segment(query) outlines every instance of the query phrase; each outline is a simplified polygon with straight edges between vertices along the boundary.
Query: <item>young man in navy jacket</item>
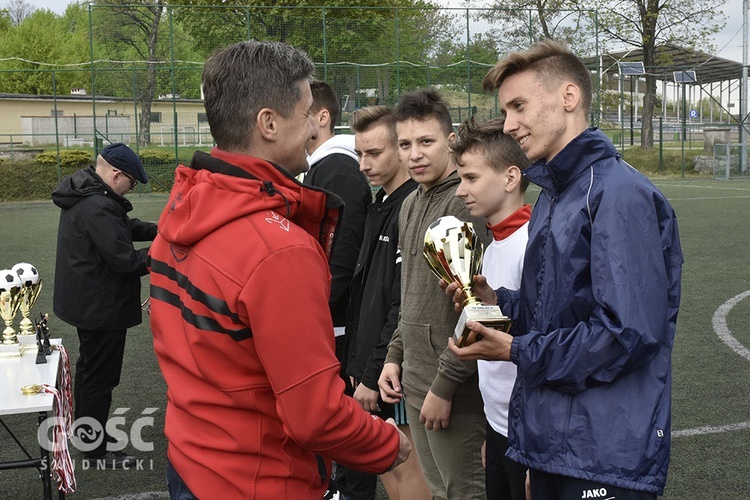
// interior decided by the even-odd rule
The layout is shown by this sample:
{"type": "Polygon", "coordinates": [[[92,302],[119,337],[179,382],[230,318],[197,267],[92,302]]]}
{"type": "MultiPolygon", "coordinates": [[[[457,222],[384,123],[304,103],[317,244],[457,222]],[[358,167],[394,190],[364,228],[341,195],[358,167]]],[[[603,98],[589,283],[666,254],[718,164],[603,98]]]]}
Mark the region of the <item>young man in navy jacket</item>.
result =
{"type": "MultiPolygon", "coordinates": [[[[680,296],[682,255],[675,213],[665,197],[645,177],[623,161],[604,133],[587,126],[592,97],[591,75],[581,61],[559,42],[547,40],[498,62],[484,78],[485,89],[497,89],[500,107],[505,115],[504,132],[512,136],[533,163],[524,174],[543,189],[532,213],[520,291],[477,286],[477,294],[486,302],[497,302],[514,323],[513,336],[470,323],[470,327],[485,338],[461,350],[451,343],[451,349],[462,359],[511,359],[519,368],[510,404],[509,457],[530,468],[531,497],[550,500],[604,497],[630,500],[653,499],[664,490],[670,451],[671,358],[680,296]]],[[[454,285],[445,290],[458,299],[454,285]]]]}

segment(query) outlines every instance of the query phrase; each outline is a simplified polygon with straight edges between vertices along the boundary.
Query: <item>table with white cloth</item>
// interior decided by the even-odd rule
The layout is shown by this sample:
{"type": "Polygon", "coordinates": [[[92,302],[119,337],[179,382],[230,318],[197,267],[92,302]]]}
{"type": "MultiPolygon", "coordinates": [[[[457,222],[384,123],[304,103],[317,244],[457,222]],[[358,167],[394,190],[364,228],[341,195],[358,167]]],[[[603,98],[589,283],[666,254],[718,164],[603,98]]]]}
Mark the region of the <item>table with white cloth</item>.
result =
{"type": "MultiPolygon", "coordinates": [[[[0,475],[12,474],[7,470],[25,468],[36,468],[40,474],[45,500],[52,500],[52,477],[49,451],[40,444],[38,456],[32,456],[2,419],[3,416],[26,414],[37,414],[37,428],[52,414],[54,399],[53,394],[43,393],[24,395],[20,388],[25,386],[46,384],[57,388],[58,370],[60,359],[60,351],[53,349],[50,355],[46,356],[47,363],[36,364],[37,350],[33,348],[26,351],[20,356],[0,356],[0,423],[27,458],[19,460],[0,462],[0,475]]],[[[61,344],[61,339],[52,339],[51,344],[61,344]]],[[[64,498],[64,492],[58,491],[59,498],[64,498]]]]}

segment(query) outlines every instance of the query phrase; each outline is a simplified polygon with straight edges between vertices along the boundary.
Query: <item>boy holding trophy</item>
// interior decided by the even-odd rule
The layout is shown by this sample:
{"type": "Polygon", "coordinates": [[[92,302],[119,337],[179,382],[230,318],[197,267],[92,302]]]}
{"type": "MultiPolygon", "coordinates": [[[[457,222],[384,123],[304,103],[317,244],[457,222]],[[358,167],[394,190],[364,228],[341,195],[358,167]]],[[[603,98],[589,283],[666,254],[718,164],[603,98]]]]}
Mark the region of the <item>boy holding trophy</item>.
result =
{"type": "MultiPolygon", "coordinates": [[[[523,204],[528,181],[521,172],[528,164],[528,160],[519,146],[510,136],[503,134],[503,120],[477,122],[472,117],[459,128],[457,142],[453,149],[460,183],[455,195],[463,201],[473,216],[485,218],[494,240],[485,247],[482,265],[482,277],[493,289],[501,286],[511,289],[519,289],[528,232],[528,224],[532,206],[523,204]]],[[[524,500],[526,468],[504,456],[508,445],[508,411],[511,392],[516,378],[516,367],[512,362],[479,360],[477,366],[486,419],[486,441],[483,447],[485,467],[485,482],[488,500],[524,500]]]]}
{"type": "MultiPolygon", "coordinates": [[[[510,404],[508,457],[528,467],[532,497],[550,500],[589,498],[595,493],[620,500],[653,500],[664,491],[670,452],[671,356],[680,298],[682,255],[675,213],[666,198],[644,176],[623,161],[607,137],[588,123],[592,97],[591,74],[584,64],[561,42],[545,40],[522,52],[514,52],[493,67],[482,82],[487,90],[497,89],[499,106],[505,115],[504,132],[512,136],[532,163],[524,174],[542,189],[532,214],[520,288],[515,290],[477,286],[474,291],[487,304],[497,303],[514,322],[513,335],[488,329],[471,321],[467,326],[484,338],[465,348],[449,347],[462,359],[509,359],[519,368],[510,404]]],[[[454,294],[456,285],[449,285],[445,292],[454,294]]]]}

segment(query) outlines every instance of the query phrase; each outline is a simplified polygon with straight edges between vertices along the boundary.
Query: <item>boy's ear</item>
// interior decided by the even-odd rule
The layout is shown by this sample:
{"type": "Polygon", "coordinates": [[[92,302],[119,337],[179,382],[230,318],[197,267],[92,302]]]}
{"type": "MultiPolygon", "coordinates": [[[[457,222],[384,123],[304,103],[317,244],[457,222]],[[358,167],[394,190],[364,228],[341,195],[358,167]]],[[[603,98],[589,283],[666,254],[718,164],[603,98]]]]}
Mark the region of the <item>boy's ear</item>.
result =
{"type": "Polygon", "coordinates": [[[512,165],[507,168],[506,173],[506,191],[511,192],[515,190],[520,184],[522,179],[522,173],[519,167],[512,165]]]}
{"type": "Polygon", "coordinates": [[[316,118],[317,123],[318,127],[323,128],[327,127],[327,125],[330,120],[330,115],[329,111],[325,108],[321,108],[318,112],[316,118]]]}

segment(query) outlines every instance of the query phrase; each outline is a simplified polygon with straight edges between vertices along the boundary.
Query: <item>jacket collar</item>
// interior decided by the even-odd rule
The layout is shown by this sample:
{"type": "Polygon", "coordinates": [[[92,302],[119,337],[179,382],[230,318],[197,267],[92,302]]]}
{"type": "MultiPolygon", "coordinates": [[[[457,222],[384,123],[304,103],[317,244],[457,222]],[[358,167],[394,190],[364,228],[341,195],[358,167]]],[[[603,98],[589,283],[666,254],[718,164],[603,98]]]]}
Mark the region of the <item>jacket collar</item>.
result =
{"type": "Polygon", "coordinates": [[[326,157],[335,154],[343,154],[353,159],[358,162],[359,160],[354,149],[354,135],[348,134],[335,135],[319,146],[307,159],[310,167],[314,167],[319,162],[326,157]]]}
{"type": "Polygon", "coordinates": [[[580,134],[563,148],[551,161],[547,162],[543,160],[537,161],[527,168],[524,172],[528,179],[541,187],[552,191],[556,194],[560,193],[582,172],[592,164],[604,158],[620,156],[607,136],[596,128],[589,128],[580,134]]]}
{"type": "MultiPolygon", "coordinates": [[[[413,179],[409,178],[388,196],[384,203],[391,204],[395,203],[404,198],[415,189],[419,185],[413,179]]],[[[375,203],[383,203],[383,199],[385,196],[385,191],[381,188],[377,193],[375,199],[375,203]]]]}
{"type": "Polygon", "coordinates": [[[456,171],[454,170],[444,179],[427,191],[425,191],[424,186],[420,184],[417,190],[418,196],[431,197],[438,195],[453,188],[461,182],[456,171]]]}

